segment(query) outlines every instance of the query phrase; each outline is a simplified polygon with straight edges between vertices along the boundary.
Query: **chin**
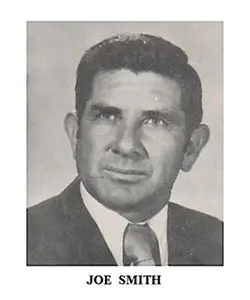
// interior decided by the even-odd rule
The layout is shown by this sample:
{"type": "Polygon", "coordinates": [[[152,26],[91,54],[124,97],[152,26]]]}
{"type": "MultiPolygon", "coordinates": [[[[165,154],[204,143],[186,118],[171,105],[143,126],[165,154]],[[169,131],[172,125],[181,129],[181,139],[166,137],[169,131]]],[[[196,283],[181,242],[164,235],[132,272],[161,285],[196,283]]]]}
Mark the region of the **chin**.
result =
{"type": "Polygon", "coordinates": [[[115,211],[121,212],[126,213],[124,212],[138,211],[138,207],[143,207],[145,202],[145,198],[138,198],[136,199],[132,197],[128,197],[128,196],[122,193],[120,193],[118,197],[117,193],[116,195],[112,195],[108,197],[108,195],[103,195],[99,200],[100,203],[109,208],[115,211]]]}
{"type": "Polygon", "coordinates": [[[98,201],[103,204],[113,209],[116,209],[129,207],[136,206],[140,203],[144,203],[145,199],[153,198],[151,196],[152,194],[148,188],[148,185],[142,183],[132,184],[122,184],[103,182],[97,186],[97,193],[98,201]]]}

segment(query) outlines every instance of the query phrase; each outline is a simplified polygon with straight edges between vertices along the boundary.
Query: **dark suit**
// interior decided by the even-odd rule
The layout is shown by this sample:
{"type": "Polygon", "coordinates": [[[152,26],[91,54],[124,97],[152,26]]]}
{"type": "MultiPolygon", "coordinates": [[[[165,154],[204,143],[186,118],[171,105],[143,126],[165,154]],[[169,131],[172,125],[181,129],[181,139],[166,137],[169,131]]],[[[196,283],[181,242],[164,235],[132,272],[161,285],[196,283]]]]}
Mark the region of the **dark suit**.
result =
{"type": "MultiPolygon", "coordinates": [[[[79,179],[76,179],[59,195],[28,209],[27,227],[28,233],[28,265],[91,265],[95,266],[108,265],[117,265],[114,258],[100,232],[95,222],[90,215],[84,205],[81,197],[79,185],[79,179]]],[[[223,265],[223,226],[222,222],[215,218],[196,211],[185,208],[173,203],[169,203],[168,216],[168,239],[169,265],[223,265]]]]}

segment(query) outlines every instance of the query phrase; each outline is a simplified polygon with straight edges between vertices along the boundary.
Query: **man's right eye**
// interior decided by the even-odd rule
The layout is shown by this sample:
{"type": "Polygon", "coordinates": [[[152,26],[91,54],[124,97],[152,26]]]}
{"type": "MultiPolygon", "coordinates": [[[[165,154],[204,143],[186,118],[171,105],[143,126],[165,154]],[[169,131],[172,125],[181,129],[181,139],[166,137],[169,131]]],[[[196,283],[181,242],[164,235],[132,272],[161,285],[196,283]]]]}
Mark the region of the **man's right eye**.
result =
{"type": "Polygon", "coordinates": [[[98,114],[97,113],[96,119],[104,120],[113,121],[111,122],[116,121],[117,118],[115,114],[111,112],[102,112],[98,114]]]}

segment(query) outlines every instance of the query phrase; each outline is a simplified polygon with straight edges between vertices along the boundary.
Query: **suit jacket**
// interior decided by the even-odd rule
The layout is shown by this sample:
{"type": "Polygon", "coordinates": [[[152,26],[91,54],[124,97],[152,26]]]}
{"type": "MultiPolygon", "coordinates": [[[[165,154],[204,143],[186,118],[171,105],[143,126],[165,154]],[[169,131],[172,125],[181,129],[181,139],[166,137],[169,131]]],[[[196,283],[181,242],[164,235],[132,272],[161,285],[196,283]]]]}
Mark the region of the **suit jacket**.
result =
{"type": "MultiPolygon", "coordinates": [[[[117,265],[115,260],[95,222],[90,215],[83,203],[79,186],[80,180],[77,178],[59,195],[30,208],[27,211],[27,265],[77,265],[100,266],[113,266],[117,265]]],[[[223,265],[223,226],[222,222],[213,217],[181,206],[170,202],[168,210],[168,251],[169,255],[168,260],[169,265],[223,265]]]]}

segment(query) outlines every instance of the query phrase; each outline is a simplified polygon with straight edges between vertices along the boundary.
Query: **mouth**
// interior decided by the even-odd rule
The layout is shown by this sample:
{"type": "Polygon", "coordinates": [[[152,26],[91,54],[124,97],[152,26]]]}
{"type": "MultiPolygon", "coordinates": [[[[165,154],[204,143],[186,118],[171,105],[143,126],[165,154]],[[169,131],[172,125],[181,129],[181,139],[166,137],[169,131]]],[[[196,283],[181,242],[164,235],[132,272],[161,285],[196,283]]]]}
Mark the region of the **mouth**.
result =
{"type": "Polygon", "coordinates": [[[141,181],[147,177],[147,173],[144,171],[133,169],[122,169],[111,167],[107,167],[103,169],[104,172],[111,180],[126,183],[137,183],[141,181]]]}

